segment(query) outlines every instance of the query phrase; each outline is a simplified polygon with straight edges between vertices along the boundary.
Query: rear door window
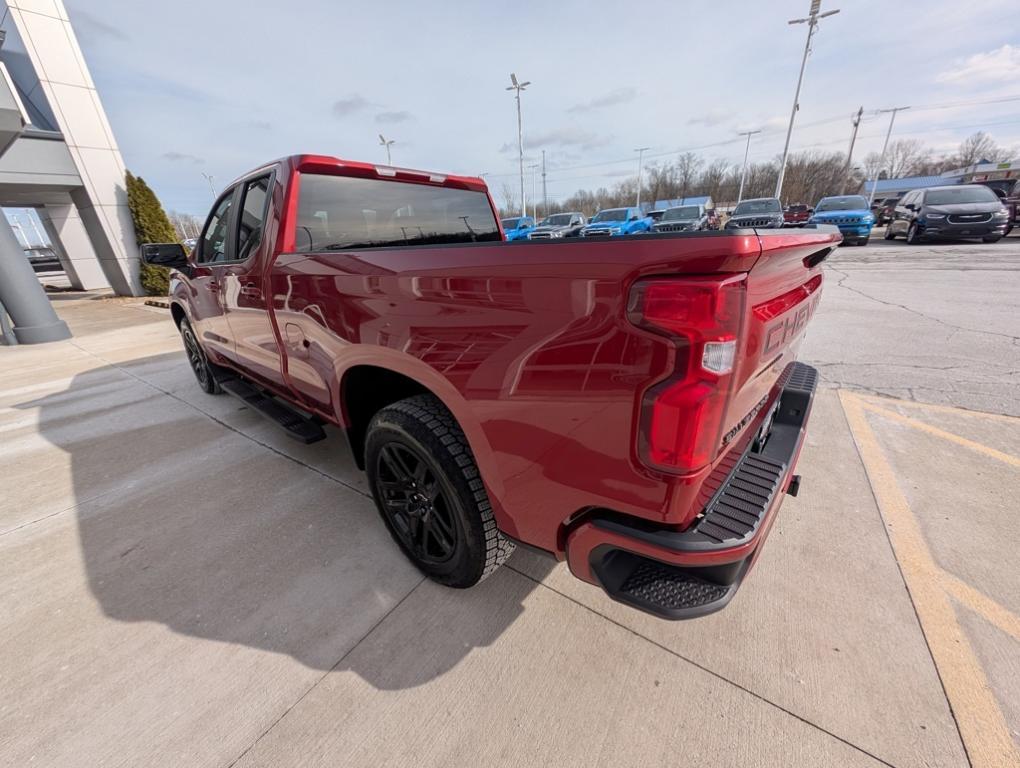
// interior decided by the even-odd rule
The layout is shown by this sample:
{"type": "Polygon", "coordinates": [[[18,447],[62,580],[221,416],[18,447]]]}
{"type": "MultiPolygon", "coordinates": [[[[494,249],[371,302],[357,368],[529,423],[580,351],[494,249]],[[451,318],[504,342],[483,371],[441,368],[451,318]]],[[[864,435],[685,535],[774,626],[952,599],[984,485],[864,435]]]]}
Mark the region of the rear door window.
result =
{"type": "Polygon", "coordinates": [[[297,229],[295,235],[296,250],[301,252],[497,241],[502,240],[497,221],[485,192],[397,181],[303,173],[300,178],[297,229]]]}
{"type": "Polygon", "coordinates": [[[242,199],[240,204],[238,220],[237,251],[237,260],[242,261],[248,258],[261,241],[264,229],[270,183],[270,176],[266,176],[246,182],[242,191],[242,199]]]}

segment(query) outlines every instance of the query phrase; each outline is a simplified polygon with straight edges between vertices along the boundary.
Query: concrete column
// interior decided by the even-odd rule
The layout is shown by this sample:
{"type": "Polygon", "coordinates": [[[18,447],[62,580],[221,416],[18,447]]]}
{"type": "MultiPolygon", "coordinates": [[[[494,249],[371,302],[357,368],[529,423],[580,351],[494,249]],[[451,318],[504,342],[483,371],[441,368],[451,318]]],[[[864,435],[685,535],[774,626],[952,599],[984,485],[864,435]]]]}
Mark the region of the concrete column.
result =
{"type": "Polygon", "coordinates": [[[44,343],[70,338],[71,334],[66,324],[58,318],[13,232],[5,216],[0,216],[0,301],[14,322],[14,337],[22,344],[44,343]]]}
{"type": "Polygon", "coordinates": [[[59,258],[72,287],[77,290],[93,290],[111,287],[109,281],[104,273],[83,223],[74,205],[69,203],[65,205],[50,205],[37,209],[44,228],[59,258]]]}

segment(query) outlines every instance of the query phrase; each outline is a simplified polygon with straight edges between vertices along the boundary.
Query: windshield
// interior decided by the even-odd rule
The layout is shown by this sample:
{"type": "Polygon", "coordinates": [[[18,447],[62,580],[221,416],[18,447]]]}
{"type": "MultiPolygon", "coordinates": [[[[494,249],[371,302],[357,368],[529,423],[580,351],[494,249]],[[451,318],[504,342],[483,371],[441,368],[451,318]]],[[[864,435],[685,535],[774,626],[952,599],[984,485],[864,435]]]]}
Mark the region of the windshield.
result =
{"type": "Polygon", "coordinates": [[[697,219],[700,215],[700,208],[697,206],[683,206],[685,207],[672,208],[666,211],[662,218],[665,221],[697,219]]]}
{"type": "Polygon", "coordinates": [[[806,205],[800,204],[795,204],[788,207],[788,212],[799,213],[806,212],[808,208],[806,205]]]}
{"type": "Polygon", "coordinates": [[[620,208],[622,209],[610,209],[599,212],[592,220],[592,222],[622,221],[626,221],[628,209],[620,208]]]}
{"type": "Polygon", "coordinates": [[[509,230],[516,229],[520,221],[520,217],[515,218],[501,219],[501,223],[504,229],[505,230],[509,230]]]}
{"type": "Polygon", "coordinates": [[[926,193],[924,201],[926,205],[947,205],[973,203],[990,203],[999,202],[998,198],[992,190],[983,186],[964,186],[958,189],[933,190],[926,193]]]}
{"type": "Polygon", "coordinates": [[[733,213],[733,215],[741,215],[761,213],[778,213],[782,211],[781,205],[778,199],[771,198],[765,199],[748,200],[739,203],[733,213]]]}
{"type": "Polygon", "coordinates": [[[541,226],[566,226],[570,224],[572,216],[573,215],[568,213],[566,214],[557,214],[548,216],[541,221],[541,226]]]}
{"type": "Polygon", "coordinates": [[[868,201],[862,196],[845,196],[843,197],[822,198],[816,207],[816,212],[858,210],[865,210],[869,208],[868,201]]]}

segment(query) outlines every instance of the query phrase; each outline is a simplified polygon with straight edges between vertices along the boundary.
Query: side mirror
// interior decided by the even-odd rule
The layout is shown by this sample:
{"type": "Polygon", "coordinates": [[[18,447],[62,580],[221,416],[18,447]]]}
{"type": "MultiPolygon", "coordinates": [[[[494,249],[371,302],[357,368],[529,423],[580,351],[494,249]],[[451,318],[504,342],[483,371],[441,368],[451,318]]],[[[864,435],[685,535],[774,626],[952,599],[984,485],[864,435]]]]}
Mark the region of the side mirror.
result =
{"type": "Polygon", "coordinates": [[[814,213],[816,209],[812,208],[808,208],[807,212],[809,215],[814,213]]]}
{"type": "Polygon", "coordinates": [[[187,253],[183,245],[176,243],[148,243],[141,246],[141,258],[147,264],[172,269],[185,269],[188,265],[187,253]]]}
{"type": "Polygon", "coordinates": [[[630,221],[636,221],[640,218],[636,215],[632,215],[629,220],[630,221]]]}

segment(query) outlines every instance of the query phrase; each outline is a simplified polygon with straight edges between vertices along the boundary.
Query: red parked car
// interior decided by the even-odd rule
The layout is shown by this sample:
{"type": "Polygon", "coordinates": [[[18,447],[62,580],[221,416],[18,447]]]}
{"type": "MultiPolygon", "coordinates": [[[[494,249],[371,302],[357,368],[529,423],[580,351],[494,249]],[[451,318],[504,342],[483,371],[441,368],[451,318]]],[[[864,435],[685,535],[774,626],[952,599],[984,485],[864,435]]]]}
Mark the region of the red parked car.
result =
{"type": "Polygon", "coordinates": [[[784,226],[791,227],[797,227],[804,226],[810,218],[814,210],[803,204],[791,204],[784,209],[784,226]]]}
{"type": "Polygon", "coordinates": [[[815,370],[795,361],[797,349],[821,294],[821,263],[838,244],[835,232],[730,231],[665,234],[650,238],[503,242],[496,211],[482,180],[301,154],[264,165],[234,182],[217,200],[192,254],[175,244],[143,245],[146,262],[171,267],[170,305],[198,383],[207,393],[231,392],[306,443],[324,438],[324,423],[344,429],[357,465],[365,469],[381,516],[400,548],[425,574],[450,587],[470,587],[498,567],[520,541],[567,561],[573,574],[630,605],[670,619],[697,616],[725,606],[761,551],[783,496],[798,491],[797,463],[815,390],[815,370]]]}

